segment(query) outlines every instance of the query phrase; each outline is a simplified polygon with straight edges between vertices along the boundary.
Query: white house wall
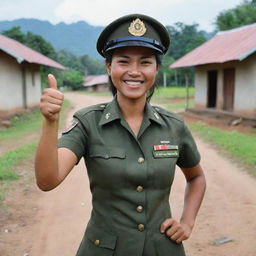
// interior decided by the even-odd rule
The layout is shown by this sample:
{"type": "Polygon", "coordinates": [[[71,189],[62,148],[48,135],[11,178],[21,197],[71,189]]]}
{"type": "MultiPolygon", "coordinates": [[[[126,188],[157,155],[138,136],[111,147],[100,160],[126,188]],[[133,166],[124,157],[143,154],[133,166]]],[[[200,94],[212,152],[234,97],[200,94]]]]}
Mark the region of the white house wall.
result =
{"type": "Polygon", "coordinates": [[[22,74],[20,66],[15,59],[0,51],[0,110],[8,110],[21,107],[23,103],[22,94],[22,74]]]}
{"type": "Polygon", "coordinates": [[[39,66],[27,65],[25,68],[26,79],[26,83],[27,101],[27,105],[30,106],[34,106],[38,104],[40,100],[41,94],[41,88],[40,71],[39,66]],[[33,77],[34,75],[34,79],[33,77]]]}
{"type": "Polygon", "coordinates": [[[41,91],[40,69],[39,65],[30,64],[26,63],[20,64],[13,58],[1,51],[0,52],[0,111],[7,111],[12,110],[19,109],[24,107],[23,84],[23,76],[22,69],[25,70],[26,97],[26,106],[29,107],[33,106],[38,105],[40,101],[41,91]]]}
{"type": "Polygon", "coordinates": [[[245,60],[241,62],[237,61],[220,64],[216,64],[206,65],[196,67],[195,78],[195,103],[197,108],[207,108],[207,89],[208,85],[207,76],[207,72],[211,70],[217,70],[217,99],[216,110],[222,110],[224,101],[223,96],[223,70],[227,68],[235,68],[235,79],[234,102],[234,112],[244,114],[255,117],[256,115],[256,53],[245,60]]]}
{"type": "Polygon", "coordinates": [[[256,55],[254,55],[243,61],[243,65],[237,65],[236,71],[235,92],[234,109],[235,111],[244,112],[253,111],[256,117],[256,55]]]}
{"type": "Polygon", "coordinates": [[[206,106],[207,98],[206,100],[207,94],[207,86],[205,86],[205,84],[207,80],[207,74],[204,69],[198,68],[196,69],[195,82],[195,98],[196,106],[200,108],[205,108],[206,106]]]}

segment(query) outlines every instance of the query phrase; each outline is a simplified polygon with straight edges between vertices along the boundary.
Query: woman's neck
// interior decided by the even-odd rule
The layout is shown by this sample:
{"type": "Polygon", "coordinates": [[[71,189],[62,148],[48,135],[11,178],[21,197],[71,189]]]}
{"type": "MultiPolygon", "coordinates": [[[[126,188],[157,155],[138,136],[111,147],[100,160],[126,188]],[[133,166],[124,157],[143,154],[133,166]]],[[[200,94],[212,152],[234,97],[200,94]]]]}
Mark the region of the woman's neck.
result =
{"type": "Polygon", "coordinates": [[[146,98],[134,99],[128,99],[119,94],[117,94],[117,101],[124,117],[127,121],[128,120],[132,118],[136,118],[143,117],[144,115],[144,110],[146,102],[146,98]]]}

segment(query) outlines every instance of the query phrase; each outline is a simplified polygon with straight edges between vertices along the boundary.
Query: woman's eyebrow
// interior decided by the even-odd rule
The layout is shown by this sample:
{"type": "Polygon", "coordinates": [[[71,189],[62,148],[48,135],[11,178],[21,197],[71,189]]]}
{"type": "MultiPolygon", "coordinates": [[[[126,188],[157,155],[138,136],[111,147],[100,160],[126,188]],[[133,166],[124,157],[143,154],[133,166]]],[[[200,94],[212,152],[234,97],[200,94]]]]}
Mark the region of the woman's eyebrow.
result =
{"type": "MultiPolygon", "coordinates": [[[[144,59],[151,59],[155,56],[153,55],[144,55],[146,56],[142,56],[139,58],[143,60],[144,59]]],[[[118,58],[122,58],[129,59],[132,57],[124,55],[120,55],[118,56],[116,57],[118,58]]]]}
{"type": "Polygon", "coordinates": [[[120,58],[129,58],[129,56],[123,55],[121,55],[116,57],[120,58]]]}
{"type": "Polygon", "coordinates": [[[153,58],[155,56],[153,55],[150,55],[146,56],[142,56],[141,59],[153,58]]]}

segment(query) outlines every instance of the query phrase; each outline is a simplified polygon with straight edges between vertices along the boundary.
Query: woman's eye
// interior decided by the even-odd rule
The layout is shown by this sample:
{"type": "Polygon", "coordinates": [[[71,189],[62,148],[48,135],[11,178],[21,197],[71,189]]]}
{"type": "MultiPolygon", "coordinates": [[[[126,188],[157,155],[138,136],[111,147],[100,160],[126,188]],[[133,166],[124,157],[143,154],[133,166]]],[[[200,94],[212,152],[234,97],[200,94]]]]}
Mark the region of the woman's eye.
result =
{"type": "Polygon", "coordinates": [[[125,60],[119,60],[118,63],[125,64],[129,62],[125,60]]]}
{"type": "Polygon", "coordinates": [[[141,63],[141,64],[146,65],[148,65],[152,63],[149,61],[144,61],[142,62],[141,63]]]}

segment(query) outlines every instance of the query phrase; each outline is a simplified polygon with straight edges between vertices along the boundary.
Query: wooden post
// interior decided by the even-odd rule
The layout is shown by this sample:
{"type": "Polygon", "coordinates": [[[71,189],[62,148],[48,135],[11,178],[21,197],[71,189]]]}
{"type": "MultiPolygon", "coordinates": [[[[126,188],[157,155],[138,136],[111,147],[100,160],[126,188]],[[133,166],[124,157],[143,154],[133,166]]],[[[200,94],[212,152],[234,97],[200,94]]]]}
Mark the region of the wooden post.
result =
{"type": "Polygon", "coordinates": [[[27,105],[27,91],[26,76],[26,70],[25,66],[22,66],[22,90],[23,106],[26,110],[28,106],[27,105]]]}
{"type": "Polygon", "coordinates": [[[164,88],[167,87],[167,79],[166,72],[163,72],[163,78],[164,88]]]}
{"type": "Polygon", "coordinates": [[[185,78],[186,92],[186,105],[185,109],[186,111],[189,107],[189,78],[187,73],[185,71],[185,78]]]}
{"type": "Polygon", "coordinates": [[[177,69],[175,69],[175,81],[176,85],[174,86],[178,86],[178,78],[177,69]]]}

